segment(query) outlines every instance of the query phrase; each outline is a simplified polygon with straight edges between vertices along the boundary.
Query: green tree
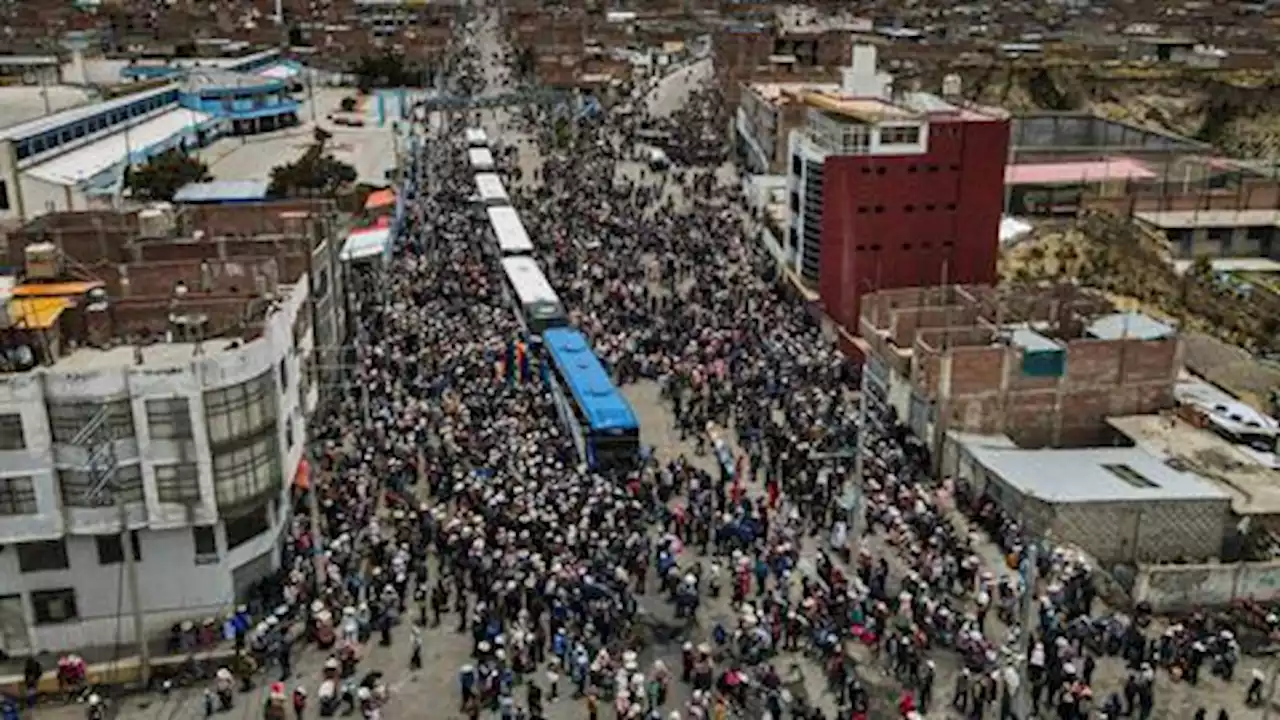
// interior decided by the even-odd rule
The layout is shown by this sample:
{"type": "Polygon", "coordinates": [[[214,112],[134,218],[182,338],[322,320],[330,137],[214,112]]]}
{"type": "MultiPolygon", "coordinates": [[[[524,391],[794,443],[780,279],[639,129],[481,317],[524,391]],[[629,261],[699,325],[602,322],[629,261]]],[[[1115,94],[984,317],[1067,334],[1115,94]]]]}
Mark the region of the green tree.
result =
{"type": "Polygon", "coordinates": [[[191,156],[179,149],[172,149],[152,157],[140,166],[131,168],[126,172],[125,185],[132,193],[133,197],[153,201],[170,201],[180,188],[190,183],[207,181],[212,179],[208,166],[198,158],[191,156]]]}
{"type": "Polygon", "coordinates": [[[330,153],[325,151],[323,144],[319,143],[311,146],[305,154],[296,161],[278,166],[271,170],[269,194],[279,197],[333,197],[341,190],[355,182],[357,175],[355,168],[349,164],[338,160],[330,153]]]}
{"type": "Polygon", "coordinates": [[[409,63],[403,54],[388,50],[378,54],[361,56],[353,66],[352,73],[357,76],[357,87],[364,93],[374,88],[418,86],[421,75],[420,69],[409,63]]]}

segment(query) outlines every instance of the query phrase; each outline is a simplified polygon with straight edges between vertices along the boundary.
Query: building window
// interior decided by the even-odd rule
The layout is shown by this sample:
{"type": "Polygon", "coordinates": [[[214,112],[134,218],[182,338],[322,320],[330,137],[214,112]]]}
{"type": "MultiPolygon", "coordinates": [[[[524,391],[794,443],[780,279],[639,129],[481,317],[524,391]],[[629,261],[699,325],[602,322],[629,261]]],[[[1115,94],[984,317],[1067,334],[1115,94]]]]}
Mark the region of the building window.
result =
{"type": "Polygon", "coordinates": [[[188,439],[193,437],[189,403],[186,398],[168,398],[164,399],[147,400],[145,404],[150,435],[152,439],[188,439]]]}
{"type": "Polygon", "coordinates": [[[947,203],[945,207],[946,211],[955,211],[956,209],[956,204],[954,203],[947,203]]]}
{"type": "Polygon", "coordinates": [[[287,417],[285,425],[285,434],[286,450],[290,450],[294,446],[293,431],[293,422],[291,417],[287,417]]]}
{"type": "Polygon", "coordinates": [[[887,173],[887,169],[886,168],[882,166],[883,167],[877,167],[876,170],[876,174],[882,176],[886,174],[887,173]]]}
{"type": "Polygon", "coordinates": [[[10,208],[9,194],[7,184],[4,180],[0,180],[0,211],[8,211],[10,208]]]}
{"type": "Polygon", "coordinates": [[[800,154],[793,154],[791,160],[791,174],[794,176],[801,176],[803,164],[800,154]]]}
{"type": "Polygon", "coordinates": [[[141,503],[145,499],[140,465],[134,464],[117,468],[102,488],[95,487],[101,482],[88,470],[62,469],[58,470],[58,478],[63,505],[67,507],[97,507],[103,505],[113,505],[118,502],[141,503]],[[103,492],[101,499],[91,494],[99,489],[103,492]]]}
{"type": "Polygon", "coordinates": [[[277,398],[273,370],[268,371],[244,383],[219,390],[206,392],[204,397],[210,445],[220,445],[235,440],[253,436],[274,425],[277,418],[277,398]]]}
{"type": "Polygon", "coordinates": [[[860,206],[856,209],[858,214],[867,214],[870,210],[870,208],[866,206],[860,206]]]}
{"type": "MultiPolygon", "coordinates": [[[[94,535],[99,565],[112,565],[124,562],[123,545],[120,534],[94,535]]],[[[130,543],[134,561],[141,562],[142,558],[138,531],[129,531],[130,543]]]]}
{"type": "Polygon", "coordinates": [[[906,171],[910,174],[916,174],[918,171],[918,167],[915,165],[909,165],[906,171]]]}
{"type": "Polygon", "coordinates": [[[225,520],[225,526],[228,550],[233,549],[249,541],[271,528],[266,504],[255,507],[246,514],[225,520]]]}
{"type": "Polygon", "coordinates": [[[881,144],[899,145],[900,144],[918,144],[920,137],[920,131],[919,127],[913,126],[888,126],[881,129],[881,144]]]}
{"type": "Polygon", "coordinates": [[[76,620],[78,615],[75,590],[70,588],[63,589],[36,591],[31,594],[34,617],[37,625],[44,625],[64,623],[76,620]]]}
{"type": "Polygon", "coordinates": [[[883,205],[876,205],[874,208],[874,212],[877,214],[881,214],[883,213],[885,209],[883,205]]]}
{"type": "Polygon", "coordinates": [[[104,429],[111,439],[129,438],[135,435],[130,400],[122,399],[104,403],[98,402],[57,402],[48,404],[48,414],[54,442],[63,443],[70,443],[77,435],[103,408],[107,409],[108,414],[104,429]]]}
{"type": "Polygon", "coordinates": [[[282,357],[278,364],[280,388],[281,394],[287,395],[289,382],[286,360],[288,359],[282,357]]]}
{"type": "Polygon", "coordinates": [[[932,204],[926,204],[925,207],[925,211],[928,212],[932,212],[936,210],[936,205],[932,204]]]}
{"type": "Polygon", "coordinates": [[[36,514],[38,510],[32,477],[12,477],[10,478],[0,478],[0,516],[11,516],[36,514]]]}
{"type": "Polygon", "coordinates": [[[217,547],[215,528],[209,526],[195,526],[191,528],[195,552],[195,565],[217,563],[219,558],[217,547]]]}
{"type": "MultiPolygon", "coordinates": [[[[25,450],[25,440],[21,415],[17,413],[0,414],[0,450],[25,450]]],[[[4,181],[0,181],[1,187],[4,181]]]]}
{"type": "Polygon", "coordinates": [[[915,210],[915,206],[911,204],[904,205],[904,212],[909,213],[913,213],[915,210]]]}
{"type": "Polygon", "coordinates": [[[277,440],[274,433],[268,433],[249,444],[234,450],[216,454],[213,459],[214,480],[216,501],[221,506],[231,506],[279,490],[282,476],[277,440]]]}
{"type": "Polygon", "coordinates": [[[154,468],[158,500],[163,503],[189,504],[199,502],[201,498],[199,484],[199,471],[196,463],[181,463],[170,465],[161,465],[154,468]]]}
{"type": "Polygon", "coordinates": [[[20,571],[24,573],[64,570],[69,568],[69,563],[65,539],[38,541],[17,544],[17,551],[20,571]]]}

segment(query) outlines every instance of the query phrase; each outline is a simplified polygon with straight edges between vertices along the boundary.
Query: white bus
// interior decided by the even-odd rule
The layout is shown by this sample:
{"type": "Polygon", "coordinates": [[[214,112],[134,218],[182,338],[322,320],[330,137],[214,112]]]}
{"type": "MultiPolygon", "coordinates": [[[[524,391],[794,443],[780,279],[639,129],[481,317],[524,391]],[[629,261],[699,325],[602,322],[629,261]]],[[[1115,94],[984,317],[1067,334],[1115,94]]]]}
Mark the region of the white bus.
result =
{"type": "Polygon", "coordinates": [[[501,180],[496,173],[476,173],[475,180],[478,202],[487,207],[503,206],[510,205],[510,200],[501,180]]]}
{"type": "Polygon", "coordinates": [[[515,209],[509,206],[487,207],[490,226],[500,257],[523,255],[531,255],[534,251],[533,245],[521,220],[515,209]]]}
{"type": "Polygon", "coordinates": [[[486,148],[470,148],[468,151],[468,156],[471,169],[475,172],[492,172],[495,168],[495,163],[491,152],[486,148]]]}
{"type": "Polygon", "coordinates": [[[487,134],[482,128],[475,127],[465,129],[465,138],[467,146],[473,148],[487,148],[489,145],[487,134]]]}
{"type": "Polygon", "coordinates": [[[508,293],[508,299],[524,329],[534,337],[538,337],[548,328],[568,325],[567,314],[558,296],[535,261],[529,257],[508,257],[501,261],[508,293]]]}

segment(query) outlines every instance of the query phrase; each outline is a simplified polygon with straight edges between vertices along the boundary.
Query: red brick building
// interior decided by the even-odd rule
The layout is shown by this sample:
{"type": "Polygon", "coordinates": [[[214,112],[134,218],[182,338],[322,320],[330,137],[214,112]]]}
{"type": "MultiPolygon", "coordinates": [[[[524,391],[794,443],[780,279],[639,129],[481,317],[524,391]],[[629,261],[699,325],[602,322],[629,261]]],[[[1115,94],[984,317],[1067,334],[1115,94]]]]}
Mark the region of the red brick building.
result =
{"type": "Polygon", "coordinates": [[[991,283],[995,280],[1004,173],[1011,126],[1005,113],[952,104],[926,93],[892,93],[888,79],[866,70],[855,53],[855,64],[846,73],[840,92],[811,92],[804,95],[807,126],[790,134],[788,180],[791,219],[784,238],[778,239],[795,269],[806,282],[817,287],[826,314],[852,333],[858,326],[860,296],[879,289],[958,283],[991,283]]]}

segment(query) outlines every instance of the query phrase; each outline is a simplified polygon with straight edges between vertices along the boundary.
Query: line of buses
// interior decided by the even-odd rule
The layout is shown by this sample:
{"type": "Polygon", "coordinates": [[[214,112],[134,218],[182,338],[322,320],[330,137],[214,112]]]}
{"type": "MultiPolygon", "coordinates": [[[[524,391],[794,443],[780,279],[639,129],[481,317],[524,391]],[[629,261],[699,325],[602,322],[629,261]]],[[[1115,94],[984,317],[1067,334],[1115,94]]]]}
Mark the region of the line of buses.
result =
{"type": "Polygon", "coordinates": [[[593,352],[585,335],[570,326],[565,307],[534,257],[535,248],[501,180],[484,129],[472,127],[465,130],[468,159],[475,183],[474,203],[487,213],[488,227],[486,248],[499,262],[505,281],[505,295],[524,331],[537,349],[543,376],[551,390],[562,425],[574,441],[581,461],[595,469],[631,465],[640,453],[639,423],[629,402],[616,387],[603,363],[593,352]]]}

